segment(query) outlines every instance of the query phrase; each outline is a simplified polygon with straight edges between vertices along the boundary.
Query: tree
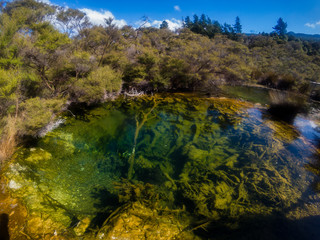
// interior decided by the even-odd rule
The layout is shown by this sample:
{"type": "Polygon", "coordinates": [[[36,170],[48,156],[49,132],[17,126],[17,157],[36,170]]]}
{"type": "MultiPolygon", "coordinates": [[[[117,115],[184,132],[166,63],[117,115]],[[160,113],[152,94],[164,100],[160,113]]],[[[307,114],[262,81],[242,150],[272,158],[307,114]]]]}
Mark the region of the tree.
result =
{"type": "Polygon", "coordinates": [[[89,20],[85,13],[77,9],[67,8],[69,9],[60,9],[60,10],[56,17],[57,20],[59,25],[61,26],[61,30],[65,33],[67,33],[69,37],[81,32],[84,28],[86,28],[90,26],[89,20]]]}
{"type": "Polygon", "coordinates": [[[224,25],[222,27],[223,33],[227,35],[227,36],[231,34],[235,33],[235,29],[233,28],[232,27],[230,24],[224,23],[224,25]]]}
{"type": "Polygon", "coordinates": [[[240,22],[240,19],[237,15],[236,20],[234,26],[233,25],[235,33],[239,33],[238,34],[242,33],[242,26],[240,22]]]}
{"type": "Polygon", "coordinates": [[[199,22],[201,26],[205,29],[207,27],[208,19],[207,21],[207,16],[204,14],[203,13],[200,17],[200,18],[199,22]]]}
{"type": "Polygon", "coordinates": [[[192,23],[192,22],[189,16],[187,16],[184,21],[183,26],[184,24],[184,27],[191,29],[192,23]]]}
{"type": "Polygon", "coordinates": [[[12,70],[6,70],[0,69],[0,116],[3,117],[3,115],[7,114],[7,111],[11,109],[9,108],[14,108],[14,106],[16,107],[15,111],[17,112],[17,110],[19,99],[19,87],[21,79],[21,75],[18,71],[12,70]]]}
{"type": "Polygon", "coordinates": [[[199,17],[195,14],[193,17],[194,21],[193,19],[193,24],[191,28],[191,32],[192,31],[198,34],[202,34],[204,33],[203,29],[204,30],[202,26],[200,24],[199,17]]]}
{"type": "Polygon", "coordinates": [[[143,17],[142,15],[141,22],[141,23],[139,27],[138,26],[138,30],[140,30],[146,26],[147,24],[148,26],[149,21],[149,17],[145,15],[143,17]]]}
{"type": "Polygon", "coordinates": [[[190,20],[190,17],[186,17],[184,21],[184,27],[188,28],[193,32],[195,33],[204,35],[210,37],[208,38],[213,38],[217,33],[221,33],[222,32],[222,28],[219,22],[217,21],[212,21],[209,17],[204,14],[203,13],[200,17],[200,18],[196,15],[193,16],[193,21],[190,20]]]}
{"type": "Polygon", "coordinates": [[[273,28],[278,35],[280,36],[284,36],[287,32],[287,23],[282,20],[284,19],[280,18],[279,18],[277,22],[277,25],[274,27],[273,28]]]}
{"type": "Polygon", "coordinates": [[[47,4],[40,1],[30,0],[14,0],[16,1],[11,1],[7,3],[6,4],[2,11],[2,12],[7,14],[11,17],[15,17],[14,14],[20,11],[20,16],[18,17],[23,17],[25,20],[25,24],[31,26],[35,23],[37,23],[42,22],[47,20],[51,17],[54,16],[55,10],[56,9],[48,4],[47,4]]]}
{"type": "Polygon", "coordinates": [[[64,65],[59,63],[65,59],[66,52],[66,48],[71,42],[67,35],[61,33],[57,30],[48,22],[42,22],[44,23],[34,24],[33,29],[32,35],[29,36],[28,40],[28,44],[25,45],[21,51],[21,55],[23,59],[25,66],[35,70],[41,78],[46,87],[50,90],[51,93],[54,93],[58,84],[58,79],[53,79],[54,73],[58,71],[57,67],[60,65],[62,66],[64,65]]]}
{"type": "Polygon", "coordinates": [[[98,103],[104,100],[105,97],[109,94],[115,93],[121,90],[122,82],[121,73],[114,71],[111,67],[107,66],[102,66],[104,67],[99,67],[91,72],[86,78],[81,78],[77,80],[74,84],[74,86],[71,90],[71,95],[78,100],[77,101],[89,104],[98,103]]]}
{"type": "Polygon", "coordinates": [[[160,26],[160,29],[168,29],[169,27],[168,22],[167,21],[163,21],[160,26]]]}
{"type": "Polygon", "coordinates": [[[101,66],[103,59],[108,49],[110,50],[111,46],[115,44],[119,41],[120,37],[120,35],[119,30],[114,22],[114,19],[110,17],[111,18],[105,19],[104,18],[106,26],[105,27],[105,32],[107,36],[107,41],[103,49],[102,55],[101,55],[99,63],[99,66],[101,66]]]}

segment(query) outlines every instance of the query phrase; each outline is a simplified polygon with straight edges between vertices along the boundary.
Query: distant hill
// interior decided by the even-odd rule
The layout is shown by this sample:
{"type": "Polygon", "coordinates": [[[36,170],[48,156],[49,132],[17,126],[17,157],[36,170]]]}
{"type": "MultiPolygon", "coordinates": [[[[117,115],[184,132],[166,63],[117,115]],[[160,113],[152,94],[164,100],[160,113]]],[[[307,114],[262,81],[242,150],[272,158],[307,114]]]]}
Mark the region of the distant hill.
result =
{"type": "Polygon", "coordinates": [[[319,41],[320,43],[320,34],[308,34],[300,33],[288,32],[288,35],[295,36],[293,37],[299,38],[303,40],[314,41],[319,41]]]}

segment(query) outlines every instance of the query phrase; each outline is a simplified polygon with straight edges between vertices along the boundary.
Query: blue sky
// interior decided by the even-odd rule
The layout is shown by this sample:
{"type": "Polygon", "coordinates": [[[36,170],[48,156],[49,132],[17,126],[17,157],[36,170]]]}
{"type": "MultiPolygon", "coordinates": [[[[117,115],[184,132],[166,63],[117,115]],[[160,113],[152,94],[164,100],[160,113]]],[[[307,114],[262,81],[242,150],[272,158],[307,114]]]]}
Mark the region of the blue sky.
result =
{"type": "Polygon", "coordinates": [[[169,20],[172,28],[177,27],[182,17],[205,13],[212,19],[217,20],[221,23],[227,22],[233,25],[236,15],[240,17],[244,32],[270,32],[280,16],[288,23],[288,31],[305,33],[320,34],[320,0],[306,0],[302,1],[294,0],[266,0],[262,1],[244,0],[243,1],[237,0],[218,1],[214,0],[197,0],[193,1],[171,0],[154,1],[140,0],[130,1],[126,0],[122,1],[113,0],[111,1],[93,0],[89,1],[85,0],[68,1],[58,0],[51,0],[52,4],[64,5],[85,10],[95,21],[104,16],[112,16],[118,21],[119,25],[126,23],[130,25],[135,25],[145,15],[149,17],[151,25],[156,26],[163,20],[169,20]]]}

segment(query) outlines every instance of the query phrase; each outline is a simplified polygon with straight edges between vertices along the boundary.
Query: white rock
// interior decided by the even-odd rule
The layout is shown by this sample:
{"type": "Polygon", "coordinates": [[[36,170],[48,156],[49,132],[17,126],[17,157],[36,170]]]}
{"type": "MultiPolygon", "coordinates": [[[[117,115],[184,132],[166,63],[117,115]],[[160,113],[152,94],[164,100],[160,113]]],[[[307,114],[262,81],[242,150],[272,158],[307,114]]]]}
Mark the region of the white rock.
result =
{"type": "Polygon", "coordinates": [[[14,189],[20,189],[22,186],[14,181],[15,180],[10,180],[9,185],[8,184],[9,188],[14,189]]]}

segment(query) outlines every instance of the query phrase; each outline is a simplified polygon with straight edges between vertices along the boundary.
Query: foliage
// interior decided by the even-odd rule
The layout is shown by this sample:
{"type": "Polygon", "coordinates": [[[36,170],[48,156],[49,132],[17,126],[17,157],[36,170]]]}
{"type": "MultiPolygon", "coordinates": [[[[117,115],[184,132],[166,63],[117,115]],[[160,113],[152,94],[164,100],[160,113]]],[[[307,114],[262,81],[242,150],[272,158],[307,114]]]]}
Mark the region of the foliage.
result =
{"type": "Polygon", "coordinates": [[[209,17],[204,14],[203,13],[200,17],[200,18],[196,15],[193,16],[193,21],[190,20],[190,17],[186,17],[184,22],[184,26],[189,29],[193,32],[199,34],[205,35],[209,37],[209,38],[213,38],[216,34],[221,33],[222,33],[222,27],[218,21],[212,21],[209,17]]]}
{"type": "Polygon", "coordinates": [[[53,115],[60,112],[64,103],[64,99],[41,99],[39,97],[31,98],[21,104],[22,113],[20,121],[18,124],[19,126],[18,135],[36,135],[37,131],[41,128],[45,126],[53,119],[53,115]]]}
{"type": "Polygon", "coordinates": [[[122,82],[121,81],[121,74],[113,70],[108,66],[103,66],[105,67],[100,67],[93,71],[85,78],[81,78],[75,81],[74,86],[72,90],[72,95],[80,102],[88,103],[88,104],[101,102],[109,94],[116,93],[120,91],[122,82]]]}
{"type": "Polygon", "coordinates": [[[284,22],[282,18],[279,18],[277,22],[277,25],[274,27],[273,28],[278,35],[283,37],[287,32],[287,24],[288,23],[284,22]]]}
{"type": "Polygon", "coordinates": [[[169,28],[168,23],[167,21],[163,21],[160,26],[160,29],[168,29],[169,28]]]}
{"type": "Polygon", "coordinates": [[[69,37],[74,36],[74,35],[79,33],[85,28],[89,27],[90,25],[89,20],[85,13],[84,13],[77,9],[67,8],[69,9],[64,9],[62,8],[57,15],[57,19],[58,23],[62,28],[63,32],[68,34],[69,37]]]}
{"type": "MultiPolygon", "coordinates": [[[[146,92],[187,91],[204,91],[209,92],[219,84],[245,84],[258,83],[283,90],[298,91],[308,93],[308,81],[318,82],[320,74],[320,44],[318,43],[285,36],[287,25],[280,17],[275,28],[276,33],[247,36],[241,33],[242,29],[239,16],[233,25],[220,23],[203,14],[185,18],[183,27],[174,33],[168,29],[168,23],[164,20],[160,29],[142,26],[137,29],[127,26],[119,29],[113,19],[106,19],[104,25],[90,26],[86,14],[76,9],[59,7],[32,0],[15,0],[1,5],[2,9],[0,16],[0,113],[2,118],[14,113],[19,117],[23,116],[25,109],[20,103],[33,99],[56,99],[59,95],[70,101],[90,104],[102,102],[109,96],[123,91],[140,90],[146,92]]],[[[52,113],[54,109],[47,109],[52,113]]]]}
{"type": "Polygon", "coordinates": [[[17,93],[20,84],[21,78],[21,76],[18,71],[13,71],[15,70],[8,71],[1,69],[0,70],[0,114],[3,115],[9,112],[12,112],[12,108],[16,103],[17,99],[19,96],[17,93]]]}
{"type": "Polygon", "coordinates": [[[237,33],[242,33],[242,26],[240,22],[240,19],[237,15],[234,26],[234,31],[237,33]]]}
{"type": "Polygon", "coordinates": [[[54,14],[55,10],[53,7],[45,3],[37,1],[31,0],[14,0],[16,1],[7,2],[4,8],[2,9],[3,13],[7,14],[12,17],[16,17],[24,19],[24,24],[29,27],[36,23],[39,23],[48,20],[48,18],[54,14]],[[16,14],[18,13],[22,14],[19,16],[16,14]]]}

